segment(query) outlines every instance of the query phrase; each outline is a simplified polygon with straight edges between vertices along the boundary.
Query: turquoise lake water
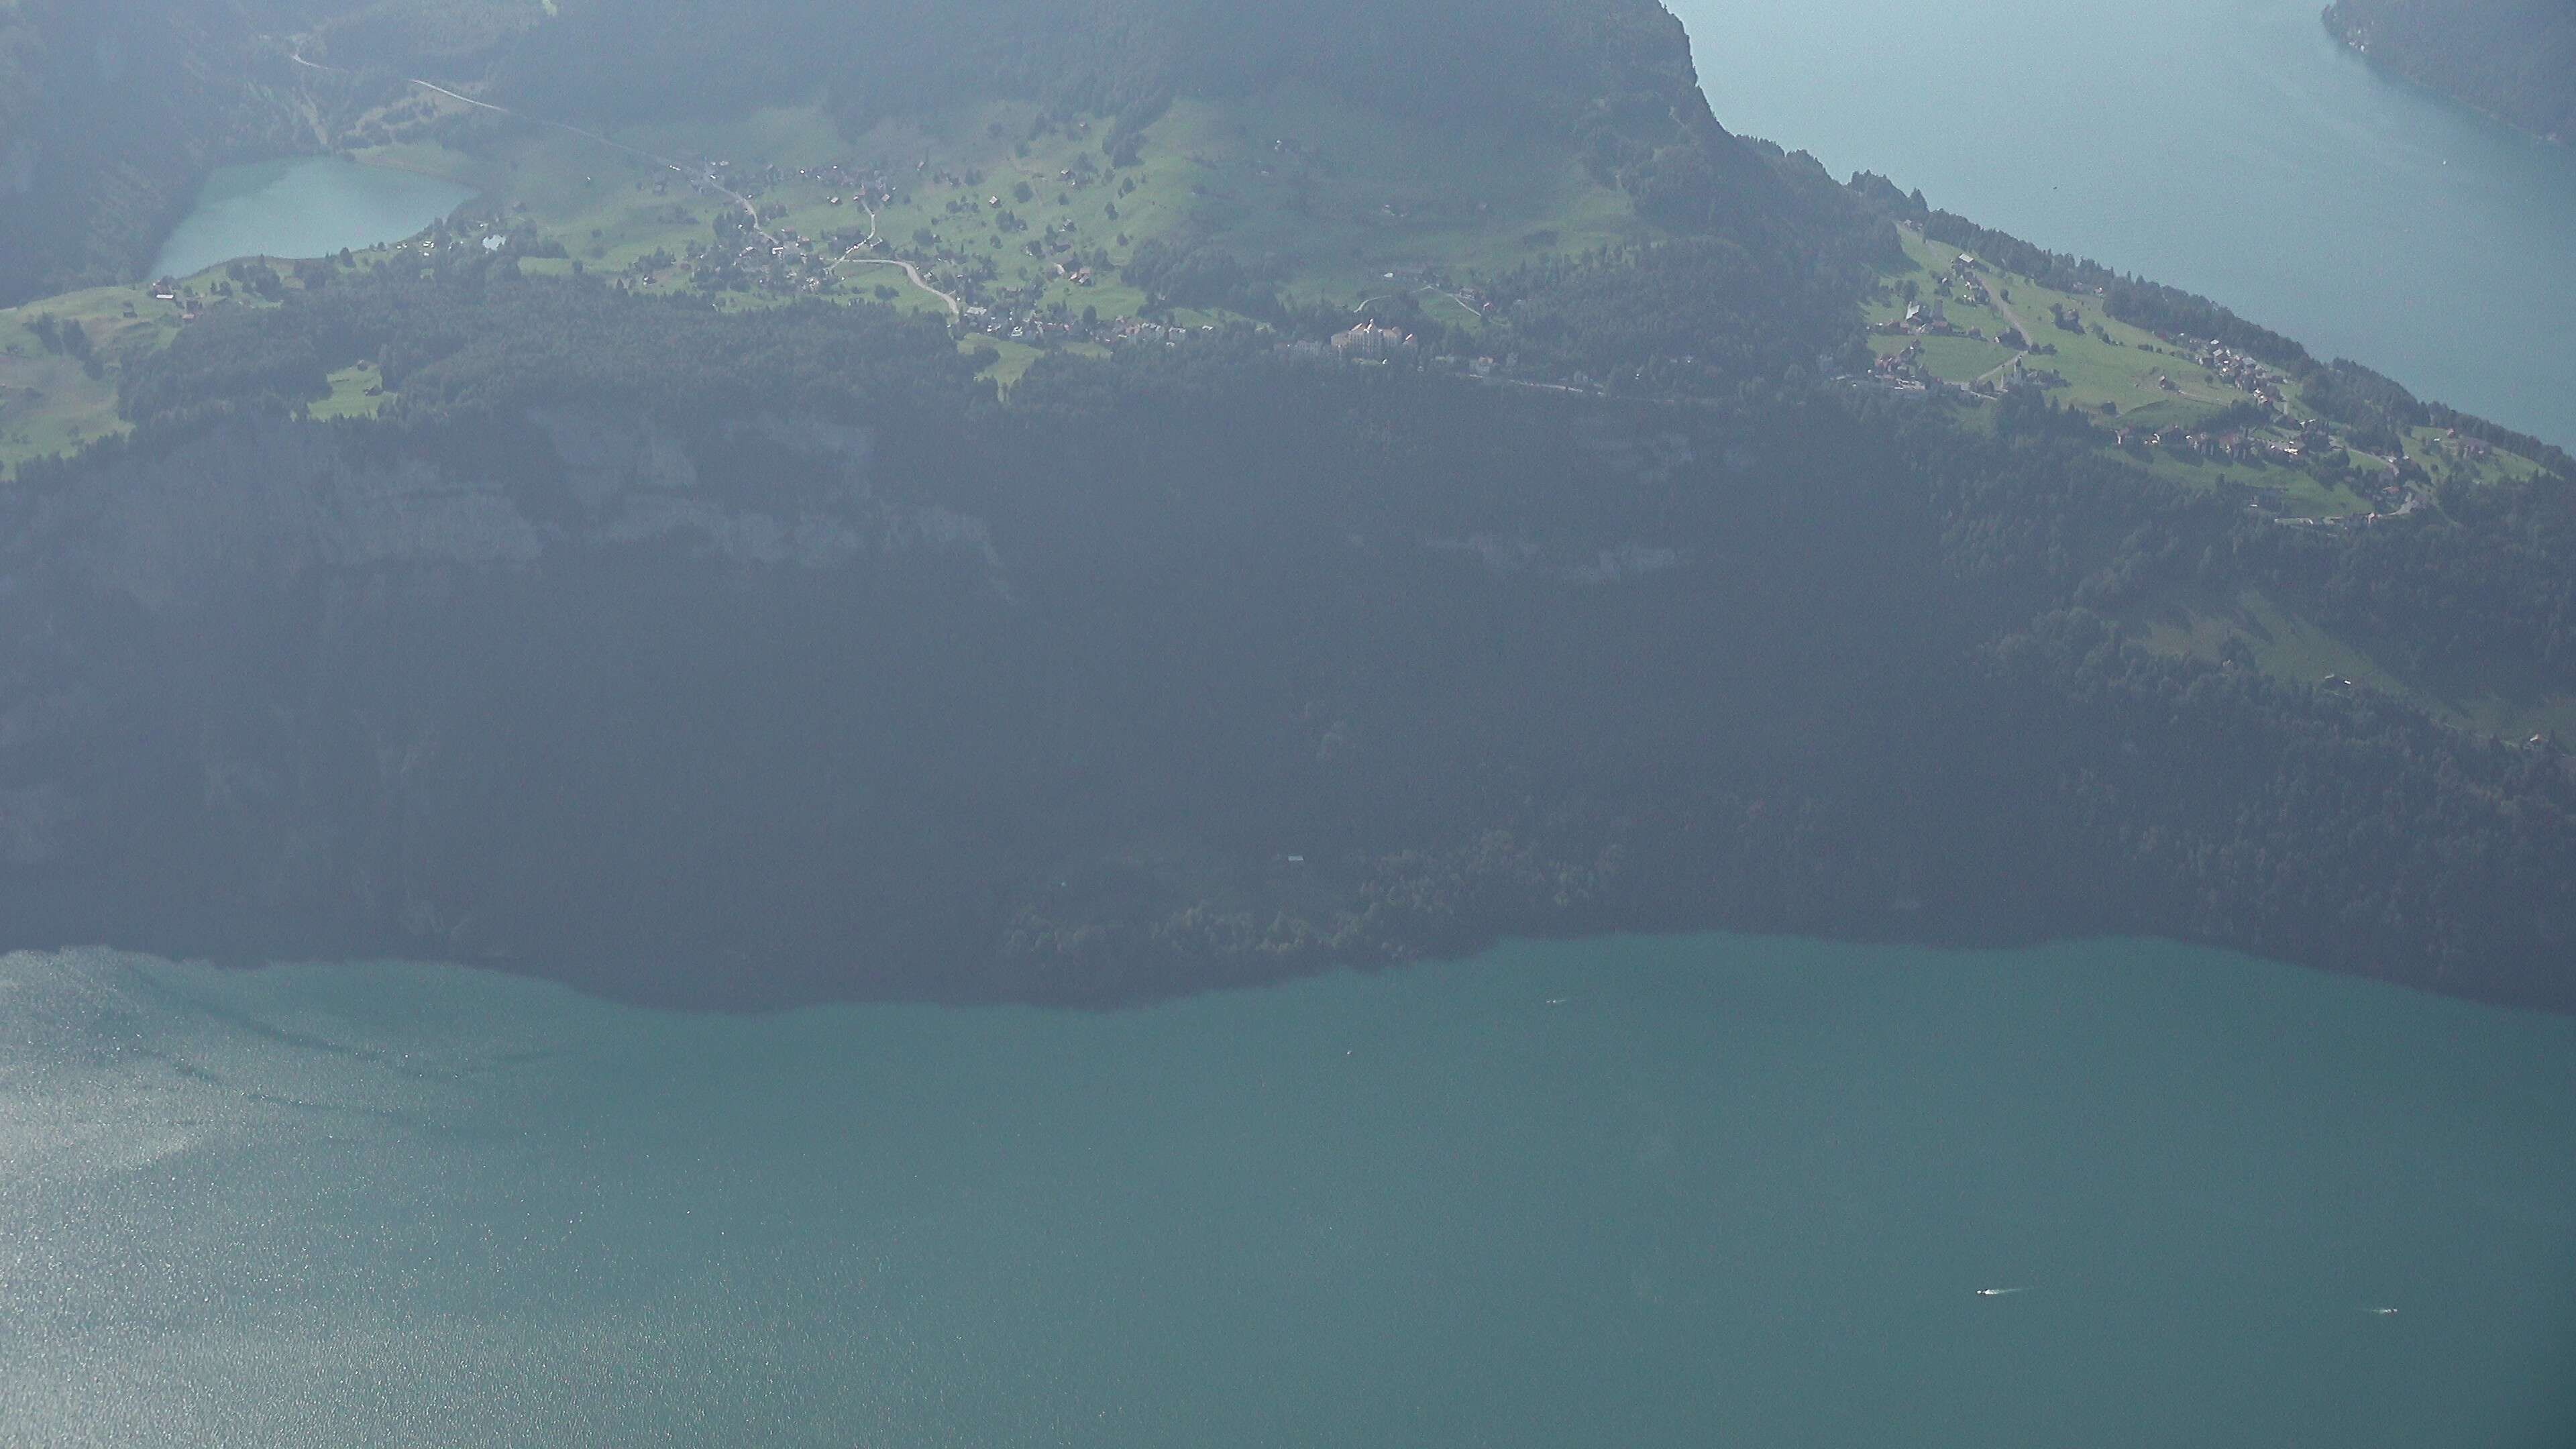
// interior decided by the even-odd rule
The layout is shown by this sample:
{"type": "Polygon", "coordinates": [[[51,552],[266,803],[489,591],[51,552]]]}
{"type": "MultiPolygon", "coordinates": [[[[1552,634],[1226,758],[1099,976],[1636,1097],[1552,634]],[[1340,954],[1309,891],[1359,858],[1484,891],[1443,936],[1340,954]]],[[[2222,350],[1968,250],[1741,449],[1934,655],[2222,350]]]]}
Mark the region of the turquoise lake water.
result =
{"type": "Polygon", "coordinates": [[[167,240],[153,266],[152,276],[184,277],[230,260],[251,256],[309,258],[400,240],[425,228],[473,195],[469,189],[445,180],[390,168],[356,164],[329,157],[302,157],[220,169],[210,176],[190,213],[167,240]]]}
{"type": "Polygon", "coordinates": [[[2209,295],[2304,342],[2320,357],[2353,356],[2432,396],[2576,448],[2576,150],[2524,137],[2437,96],[2384,78],[2338,44],[2320,24],[2321,0],[1671,0],[1692,34],[1705,89],[1729,128],[1810,151],[1837,174],[1876,169],[1940,205],[2036,242],[2209,295]]]}
{"type": "Polygon", "coordinates": [[[1510,947],[1475,962],[1222,995],[1114,1015],[843,1006],[761,1018],[657,1015],[491,974],[385,965],[230,974],[97,953],[0,960],[0,1443],[230,1445],[1912,1446],[2035,1449],[2304,1444],[2564,1449],[2576,1421],[2576,1025],[2178,947],[2125,943],[1981,956],[1719,937],[1510,947]]]}

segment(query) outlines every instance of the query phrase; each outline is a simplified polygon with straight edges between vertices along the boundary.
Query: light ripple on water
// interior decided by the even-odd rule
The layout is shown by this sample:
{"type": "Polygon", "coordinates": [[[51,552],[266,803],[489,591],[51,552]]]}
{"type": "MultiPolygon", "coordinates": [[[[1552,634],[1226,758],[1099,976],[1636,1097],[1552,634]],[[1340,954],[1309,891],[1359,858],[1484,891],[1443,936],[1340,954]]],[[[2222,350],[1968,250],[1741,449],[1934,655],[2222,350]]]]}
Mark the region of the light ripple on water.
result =
{"type": "Polygon", "coordinates": [[[56,1445],[649,1444],[1848,1444],[1901,1425],[1920,1445],[2166,1444],[2217,1414],[2255,1442],[2559,1444],[2576,1346],[2576,1027],[2173,946],[2120,943],[1984,956],[1712,938],[1511,947],[1475,962],[1091,1015],[844,1006],[759,1018],[673,1015],[593,1002],[543,984],[428,966],[309,967],[240,974],[94,951],[0,960],[0,1442],[56,1445]]]}

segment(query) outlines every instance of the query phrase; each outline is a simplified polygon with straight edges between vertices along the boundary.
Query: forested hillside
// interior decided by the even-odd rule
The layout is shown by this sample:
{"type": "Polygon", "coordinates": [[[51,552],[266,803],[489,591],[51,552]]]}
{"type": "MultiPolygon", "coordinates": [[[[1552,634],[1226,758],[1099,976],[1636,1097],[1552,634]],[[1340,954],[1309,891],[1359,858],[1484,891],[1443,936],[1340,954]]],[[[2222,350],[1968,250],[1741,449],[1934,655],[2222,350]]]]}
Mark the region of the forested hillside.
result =
{"type": "Polygon", "coordinates": [[[2450,94],[2529,132],[2561,140],[2576,139],[2576,5],[2567,0],[2336,0],[2326,11],[2327,24],[2347,43],[2405,77],[2450,94]]]}
{"type": "Polygon", "coordinates": [[[1397,7],[1338,0],[1298,6],[1247,6],[1228,0],[998,0],[966,8],[920,0],[889,0],[867,6],[864,26],[849,25],[850,8],[827,0],[750,0],[718,10],[687,0],[563,0],[559,19],[515,49],[497,77],[504,94],[594,118],[687,112],[716,115],[826,85],[846,115],[918,114],[963,92],[1020,95],[1053,107],[1141,117],[1181,93],[1244,94],[1298,78],[1323,83],[1385,108],[1516,125],[1566,122],[1578,111],[1651,108],[1627,120],[1661,120],[1684,96],[1689,64],[1678,21],[1651,0],[1411,0],[1397,7]]]}
{"type": "Polygon", "coordinates": [[[0,304],[141,274],[163,234],[177,220],[204,169],[229,149],[280,142],[283,117],[257,115],[238,86],[243,46],[218,15],[147,0],[21,0],[0,10],[0,304]]]}
{"type": "Polygon", "coordinates": [[[480,257],[373,275],[201,326],[131,381],[139,437],[27,473],[9,508],[2,911],[26,941],[108,938],[173,952],[456,956],[544,971],[624,994],[732,1003],[853,994],[1100,1001],[1468,947],[1500,933],[1704,926],[1994,941],[2079,932],[2164,932],[2491,997],[2570,1004],[2576,788],[2562,757],[2473,739],[2377,697],[2147,654],[2099,612],[2166,587],[2238,579],[2245,526],[2227,501],[2153,483],[2035,399],[2007,408],[1984,438],[1931,407],[1758,374],[1700,403],[1589,397],[1303,360],[1257,330],[1038,366],[1003,408],[935,321],[815,304],[750,315],[517,274],[510,258],[480,257]],[[377,357],[397,400],[375,423],[297,423],[291,412],[350,356],[377,357]]]}
{"type": "Polygon", "coordinates": [[[722,115],[820,92],[848,135],[884,118],[934,112],[968,95],[1030,100],[1049,113],[1107,115],[1126,133],[1150,123],[1179,96],[1244,98],[1302,82],[1372,111],[1456,129],[1535,132],[1576,140],[1600,177],[1619,181],[1649,214],[1697,226],[1762,228],[1793,220],[1803,207],[1783,194],[1778,173],[1719,127],[1698,84],[1680,22],[1654,0],[1418,0],[1396,7],[1356,0],[1258,7],[1227,0],[1003,0],[967,7],[902,0],[870,6],[865,26],[843,24],[847,8],[822,0],[754,0],[716,12],[691,0],[569,0],[558,19],[513,45],[494,71],[497,94],[544,114],[617,120],[722,115]]]}
{"type": "Polygon", "coordinates": [[[1504,933],[1708,927],[1994,943],[2082,933],[2164,933],[2483,997],[2576,1006],[2576,777],[2547,728],[2485,724],[2432,686],[2462,677],[2492,721],[2554,718],[2576,693],[2576,461],[2169,288],[2040,249],[1718,126],[1669,14],[1642,0],[1276,7],[1206,0],[873,5],[866,28],[813,1],[564,0],[549,18],[498,1],[371,43],[372,5],[277,12],[316,51],[291,79],[309,113],[369,104],[388,145],[451,149],[510,186],[402,245],[288,266],[243,261],[162,296],[125,288],[17,319],[11,361],[127,429],[68,458],[20,461],[0,505],[0,948],[103,940],[180,955],[467,958],[652,998],[747,1003],[858,995],[1106,1001],[1469,948],[1504,933]],[[459,65],[523,116],[409,90],[372,45],[459,65]],[[632,148],[534,119],[599,123],[678,115],[632,148]]]}

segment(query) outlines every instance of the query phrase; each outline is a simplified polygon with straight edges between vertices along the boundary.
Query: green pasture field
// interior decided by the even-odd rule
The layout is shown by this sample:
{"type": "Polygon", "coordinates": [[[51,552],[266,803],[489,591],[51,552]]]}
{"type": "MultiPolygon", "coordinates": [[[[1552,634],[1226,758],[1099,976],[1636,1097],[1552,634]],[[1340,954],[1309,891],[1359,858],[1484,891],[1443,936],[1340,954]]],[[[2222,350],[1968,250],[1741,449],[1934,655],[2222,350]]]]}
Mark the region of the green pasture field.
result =
{"type": "Polygon", "coordinates": [[[2434,672],[2414,671],[2377,658],[2312,621],[2293,615],[2260,591],[2248,590],[2231,598],[2197,597],[2142,611],[2130,620],[2141,642],[2153,650],[2217,661],[2232,640],[2245,644],[2257,669],[2285,682],[2310,685],[2337,679],[2413,702],[2456,727],[2517,741],[2538,733],[2576,737],[2576,695],[2537,680],[2518,679],[2500,660],[2454,659],[2434,672]]]}
{"type": "Polygon", "coordinates": [[[123,434],[129,427],[117,414],[117,388],[125,359],[159,350],[180,328],[178,305],[154,301],[140,284],[88,289],[0,311],[0,476],[7,476],[29,459],[74,452],[94,441],[123,434]],[[42,315],[85,328],[103,374],[93,380],[75,358],[47,352],[31,325],[42,315]]]}
{"type": "MultiPolygon", "coordinates": [[[[2052,400],[2092,412],[2111,402],[2120,421],[2138,417],[2142,426],[2193,425],[2234,405],[2246,396],[2193,361],[2173,354],[2150,333],[2107,316],[2101,298],[2049,289],[2028,278],[1990,269],[1983,276],[1991,292],[2021,318],[2032,344],[2056,347],[2056,354],[2031,356],[2028,366],[2061,373],[2071,386],[2049,392],[2052,400]],[[2051,304],[2071,309],[2087,329],[2080,334],[2053,326],[2051,304]],[[2096,326],[2111,338],[2107,343],[2092,333],[2096,326]]],[[[1901,319],[1908,304],[1896,285],[1912,280],[1926,306],[1934,301],[1933,281],[1951,269],[1961,251],[1900,228],[1899,234],[1913,270],[1891,272],[1888,285],[1863,308],[1866,324],[1901,319]]],[[[1933,343],[1977,345],[1972,339],[1926,338],[1926,366],[1945,381],[1968,382],[1983,372],[1955,378],[1951,372],[1976,357],[1991,357],[1986,372],[2002,365],[2012,355],[1998,343],[1980,354],[1953,346],[1939,362],[1933,361],[1933,343]]],[[[1963,294],[1940,303],[1953,325],[1997,336],[2010,325],[2000,309],[1975,304],[1963,294]]],[[[1900,351],[1909,339],[1874,335],[1873,344],[1882,352],[1900,351]]]]}
{"type": "MultiPolygon", "coordinates": [[[[2031,343],[2055,347],[2055,354],[2028,356],[2025,366],[2062,375],[2067,385],[2048,390],[2051,400],[2095,415],[2099,425],[2151,432],[2174,427],[2194,429],[2251,396],[2146,331],[2108,316],[2102,297],[2056,290],[1987,264],[1982,276],[2000,307],[1974,304],[1964,292],[1941,303],[1952,325],[1996,336],[2010,325],[2001,310],[2007,306],[2024,322],[2031,343]],[[2052,306],[2068,309],[2085,331],[2071,332],[2055,327],[2052,306]]],[[[2152,473],[2195,488],[2236,482],[2274,500],[2290,516],[2333,518],[2370,513],[2376,505],[2351,486],[2321,481],[2301,468],[2199,460],[2158,449],[2134,460],[2152,473]]],[[[1942,381],[1962,384],[1996,376],[2012,355],[2003,345],[1962,337],[1909,338],[1872,333],[1871,346],[1879,355],[1892,355],[1919,340],[1925,372],[1942,381]]],[[[2534,461],[2500,449],[2481,459],[2468,457],[2436,429],[2416,428],[2405,435],[2405,454],[2437,480],[2455,476],[2479,483],[2528,478],[2542,471],[2534,461]]],[[[1933,280],[1950,270],[1961,251],[1900,228],[1908,266],[1893,270],[1864,308],[1864,322],[1874,324],[1901,318],[1907,305],[1901,286],[1911,280],[1924,303],[1934,302],[1933,280]]],[[[2362,481],[2386,473],[2387,459],[2352,449],[2348,460],[2362,481]]],[[[2307,415],[2300,386],[2291,380],[2283,386],[2283,405],[2295,415],[2307,415]]],[[[2257,434],[2287,440],[2288,432],[2275,429],[2257,434]]]]}
{"type": "Polygon", "coordinates": [[[368,389],[377,387],[380,378],[372,365],[361,363],[334,371],[329,376],[331,390],[327,398],[309,404],[308,416],[317,420],[345,418],[370,418],[376,416],[385,401],[384,395],[367,396],[368,389]]]}

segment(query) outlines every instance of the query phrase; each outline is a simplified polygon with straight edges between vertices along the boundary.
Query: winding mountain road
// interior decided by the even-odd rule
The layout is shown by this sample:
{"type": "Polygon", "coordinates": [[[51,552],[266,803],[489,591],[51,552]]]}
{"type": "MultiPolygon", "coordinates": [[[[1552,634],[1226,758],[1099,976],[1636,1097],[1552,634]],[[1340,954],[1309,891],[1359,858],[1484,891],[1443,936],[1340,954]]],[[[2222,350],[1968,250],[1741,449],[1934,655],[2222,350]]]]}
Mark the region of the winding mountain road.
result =
{"type": "Polygon", "coordinates": [[[855,262],[861,265],[885,265],[901,268],[914,286],[942,300],[953,319],[962,317],[962,304],[958,298],[937,288],[929,283],[915,264],[903,259],[860,257],[853,254],[859,249],[854,247],[828,270],[835,271],[841,266],[855,262]]]}

